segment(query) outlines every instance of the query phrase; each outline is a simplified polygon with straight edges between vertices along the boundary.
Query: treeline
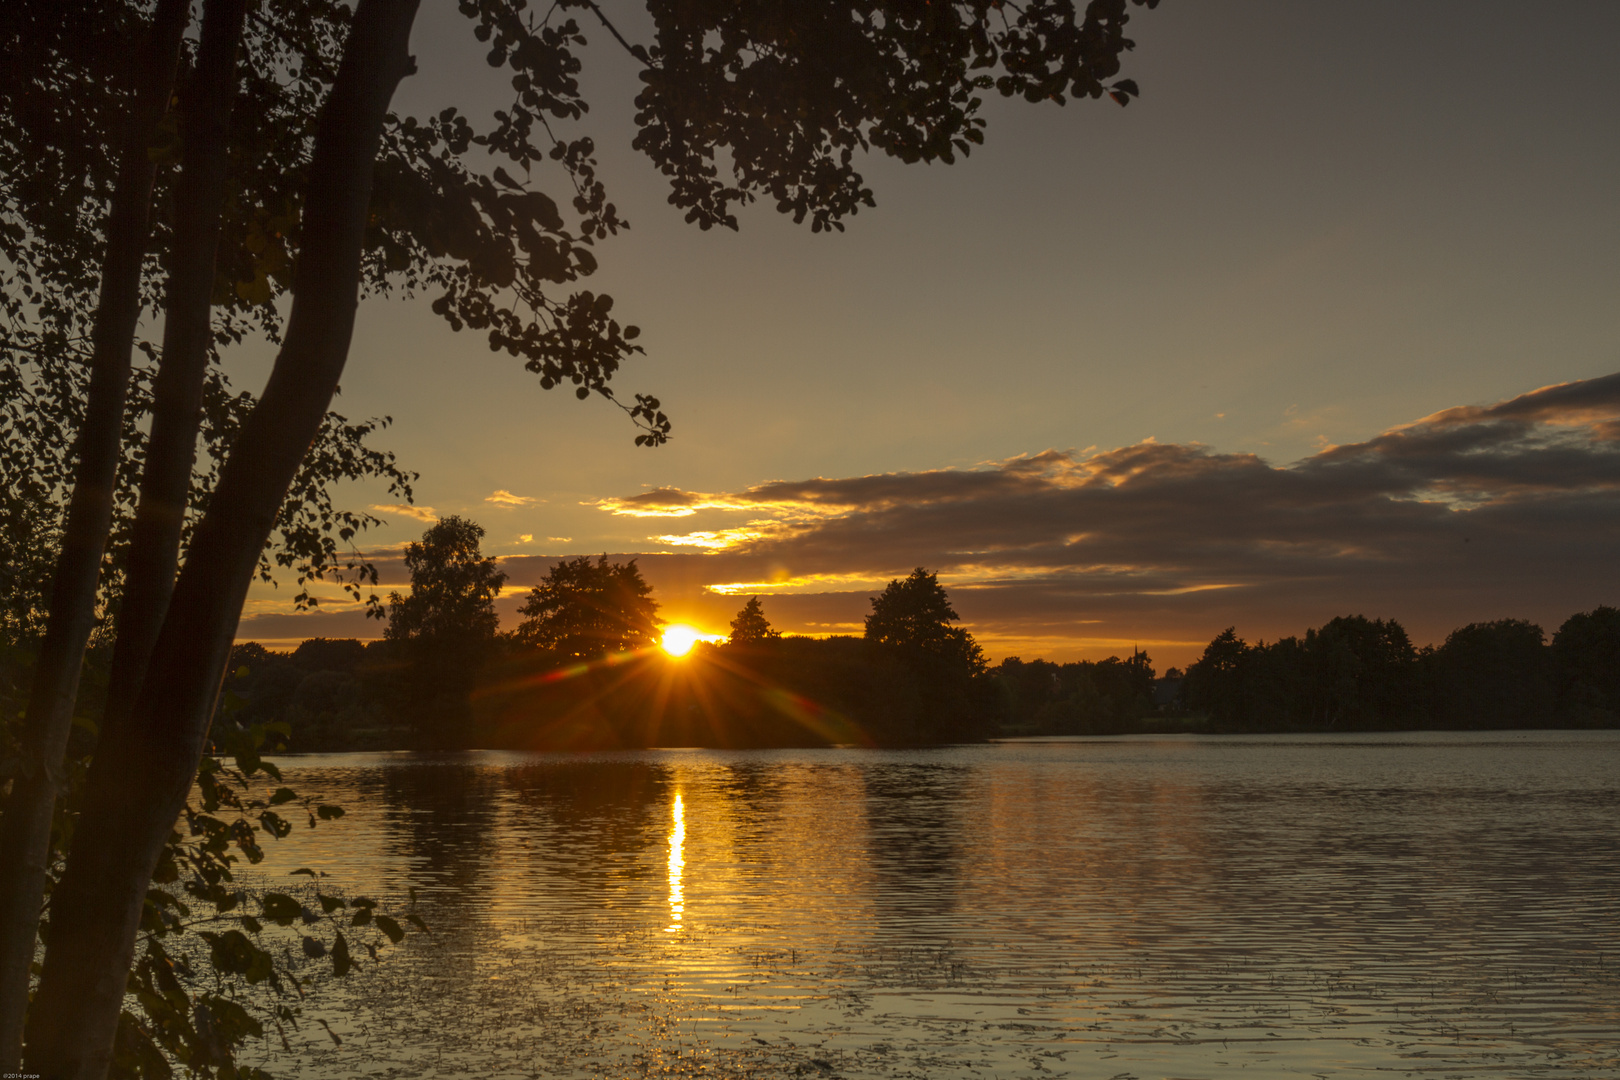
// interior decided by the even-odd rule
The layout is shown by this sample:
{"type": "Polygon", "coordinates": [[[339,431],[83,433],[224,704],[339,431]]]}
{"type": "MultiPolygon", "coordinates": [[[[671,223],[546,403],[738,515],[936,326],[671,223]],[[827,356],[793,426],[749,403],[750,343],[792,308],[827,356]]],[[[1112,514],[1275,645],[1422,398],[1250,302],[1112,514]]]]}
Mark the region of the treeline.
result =
{"type": "MultiPolygon", "coordinates": [[[[1082,661],[1060,664],[1045,660],[1024,661],[1012,656],[989,670],[994,687],[998,729],[1004,735],[1097,735],[1135,733],[1155,728],[1153,722],[1163,711],[1160,699],[1166,699],[1166,680],[1157,678],[1147,653],[1135,650],[1128,660],[1112,657],[1099,661],[1082,661]]],[[[1171,685],[1180,675],[1170,676],[1171,685]]]]}
{"type": "Polygon", "coordinates": [[[1540,627],[1517,619],[1475,624],[1454,631],[1439,648],[1417,649],[1395,621],[1342,616],[1299,637],[1249,644],[1228,628],[1187,671],[1157,675],[1146,653],[1064,664],[1013,657],[989,667],[934,575],[920,568],[874,597],[863,636],[785,637],[772,628],[757,597],[740,609],[725,644],[702,643],[678,662],[660,649],[658,604],[636,566],[586,558],[562,561],[529,593],[515,631],[500,634],[493,604],[506,578],[478,549],[483,530],[470,521],[447,517],[406,550],[412,592],[391,597],[386,637],[378,642],[313,639],[284,654],[247,642],[236,647],[221,707],[240,721],[276,724],[291,751],[463,748],[602,749],[665,746],[765,747],[845,744],[895,746],[978,740],[998,735],[1099,735],[1162,731],[1257,732],[1620,725],[1620,611],[1605,607],[1573,616],[1548,640],[1540,627]]]}
{"type": "Polygon", "coordinates": [[[619,652],[581,663],[505,638],[495,640],[458,697],[458,687],[431,687],[432,675],[412,668],[411,647],[389,640],[310,639],[291,652],[270,651],[252,642],[236,646],[222,707],[244,722],[280,724],[288,752],[481,748],[549,750],[621,749],[653,746],[796,747],[843,744],[895,746],[978,740],[997,734],[994,681],[953,667],[932,654],[851,636],[820,638],[785,636],[754,643],[699,644],[678,662],[655,648],[619,652]]]}
{"type": "Polygon", "coordinates": [[[1248,644],[1231,627],[1209,643],[1200,660],[1189,667],[1179,688],[1182,707],[1207,717],[1212,730],[1247,731],[1474,729],[1620,726],[1620,610],[1605,606],[1569,617],[1548,641],[1541,626],[1517,618],[1470,624],[1453,631],[1439,647],[1415,648],[1399,622],[1354,616],[1336,618],[1303,636],[1248,644]]]}
{"type": "Polygon", "coordinates": [[[276,724],[290,751],[462,748],[602,749],[656,746],[725,746],[910,745],[982,739],[998,731],[997,689],[978,646],[964,630],[936,576],[921,569],[875,596],[862,637],[784,637],[771,627],[757,598],[743,605],[723,646],[701,643],[686,658],[674,660],[660,648],[658,605],[636,565],[581,558],[558,563],[528,595],[513,632],[499,633],[493,603],[506,577],[479,550],[482,528],[453,516],[434,525],[405,552],[412,593],[391,596],[386,637],[379,641],[311,639],[290,653],[272,652],[253,642],[236,646],[221,706],[240,721],[276,724]]]}

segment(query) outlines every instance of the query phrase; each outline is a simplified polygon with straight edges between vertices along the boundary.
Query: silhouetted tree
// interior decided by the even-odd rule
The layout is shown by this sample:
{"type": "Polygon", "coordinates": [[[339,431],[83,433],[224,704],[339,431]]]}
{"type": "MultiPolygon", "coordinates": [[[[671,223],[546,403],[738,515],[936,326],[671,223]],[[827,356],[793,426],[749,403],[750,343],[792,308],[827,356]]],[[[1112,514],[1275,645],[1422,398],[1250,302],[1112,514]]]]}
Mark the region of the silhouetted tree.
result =
{"type": "Polygon", "coordinates": [[[1182,692],[1184,699],[1190,708],[1206,713],[1219,724],[1226,725],[1238,722],[1246,716],[1243,688],[1244,663],[1250,650],[1246,642],[1237,636],[1234,627],[1228,627],[1209,643],[1198,661],[1188,667],[1182,692]]]}
{"type": "Polygon", "coordinates": [[[1311,708],[1325,728],[1407,726],[1421,715],[1422,704],[1416,651],[1402,626],[1394,620],[1371,620],[1359,615],[1335,618],[1318,630],[1308,630],[1303,646],[1314,675],[1311,708]]]}
{"type": "Polygon", "coordinates": [[[981,649],[966,630],[949,625],[959,619],[935,574],[919,566],[906,580],[892,580],[880,596],[871,598],[872,612],[865,620],[865,640],[936,657],[975,675],[983,673],[986,667],[981,649]]]}
{"type": "Polygon", "coordinates": [[[898,741],[933,742],[982,738],[994,729],[994,684],[983,677],[988,668],[981,649],[965,629],[949,625],[959,619],[936,575],[919,566],[906,580],[892,580],[881,595],[871,598],[872,612],[865,620],[865,643],[894,652],[916,683],[919,700],[924,703],[924,722],[906,734],[898,734],[898,741]]]}
{"type": "Polygon", "coordinates": [[[781,638],[780,632],[774,629],[764,615],[761,602],[757,596],[749,599],[730,624],[731,628],[728,643],[732,645],[752,645],[781,638]]]}
{"type": "Polygon", "coordinates": [[[1541,627],[1525,620],[1505,619],[1492,622],[1475,623],[1453,630],[1442,645],[1427,658],[1433,678],[1434,718],[1447,727],[1470,728],[1543,727],[1551,718],[1554,704],[1552,665],[1541,627]]]}
{"type": "Polygon", "coordinates": [[[404,556],[412,586],[410,595],[390,594],[387,639],[402,643],[407,664],[400,705],[416,730],[421,745],[444,747],[463,745],[469,734],[469,699],[476,671],[489,656],[499,624],[493,605],[507,576],[496,568],[495,559],[481,555],[482,526],[452,515],[427,528],[421,541],[410,544],[404,556]]]}
{"type": "Polygon", "coordinates": [[[1620,608],[1601,606],[1590,611],[1571,615],[1554,635],[1551,646],[1559,685],[1560,713],[1569,722],[1583,726],[1594,725],[1614,726],[1620,723],[1620,608]]]}
{"type": "Polygon", "coordinates": [[[658,603],[651,598],[652,589],[642,577],[634,559],[625,564],[609,563],[604,553],[594,564],[588,557],[560,561],[530,593],[519,613],[525,617],[513,636],[520,643],[548,652],[563,661],[591,660],[606,653],[651,648],[659,643],[658,603]]]}

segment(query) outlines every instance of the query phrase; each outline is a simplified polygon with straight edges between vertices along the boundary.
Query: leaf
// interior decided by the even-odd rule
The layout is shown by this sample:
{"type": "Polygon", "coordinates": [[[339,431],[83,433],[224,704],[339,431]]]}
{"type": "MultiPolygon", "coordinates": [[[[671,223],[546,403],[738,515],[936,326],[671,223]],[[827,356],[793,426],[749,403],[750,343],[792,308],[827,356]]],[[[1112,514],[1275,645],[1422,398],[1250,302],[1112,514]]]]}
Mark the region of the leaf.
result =
{"type": "Polygon", "coordinates": [[[319,901],[323,911],[327,914],[331,913],[346,906],[343,898],[321,895],[319,901]]]}
{"type": "Polygon", "coordinates": [[[203,937],[211,942],[210,961],[217,971],[227,974],[241,974],[249,984],[256,984],[266,979],[272,973],[272,962],[269,954],[258,947],[240,931],[233,930],[220,934],[202,933],[203,937]]]}
{"type": "Polygon", "coordinates": [[[351,919],[351,926],[361,926],[369,924],[372,920],[372,910],[368,907],[360,907],[355,910],[351,919]]]}
{"type": "Polygon", "coordinates": [[[317,814],[323,820],[332,820],[343,817],[346,812],[341,806],[324,804],[317,807],[317,814]]]}
{"type": "Polygon", "coordinates": [[[303,936],[301,943],[303,952],[306,957],[312,959],[317,959],[326,955],[327,949],[324,943],[319,939],[309,936],[303,936]]]}
{"type": "MultiPolygon", "coordinates": [[[[279,805],[296,800],[297,794],[291,789],[287,787],[278,787],[269,800],[269,805],[274,806],[279,805]]],[[[294,873],[304,872],[305,873],[313,873],[305,869],[304,871],[294,871],[294,873]]]]}
{"type": "Polygon", "coordinates": [[[294,920],[300,917],[302,908],[298,901],[287,895],[278,893],[267,893],[263,899],[262,906],[264,916],[282,926],[290,926],[294,920]]]}
{"type": "Polygon", "coordinates": [[[494,170],[493,175],[494,179],[499,183],[509,188],[516,190],[521,190],[521,185],[516,182],[502,167],[497,166],[494,170]]]}
{"type": "Polygon", "coordinates": [[[551,198],[543,193],[535,191],[526,194],[523,198],[524,208],[533,219],[539,222],[542,227],[551,232],[563,231],[564,223],[556,204],[551,198]]]}
{"type": "Polygon", "coordinates": [[[343,977],[350,971],[353,964],[346,940],[339,931],[331,950],[333,962],[334,974],[339,977],[343,977]]]}
{"type": "Polygon", "coordinates": [[[301,867],[289,873],[289,876],[306,875],[312,878],[316,877],[317,873],[313,869],[306,867],[301,867]]]}
{"type": "Polygon", "coordinates": [[[375,920],[376,925],[381,929],[391,942],[397,944],[404,938],[405,932],[395,920],[385,915],[376,915],[375,920]]]}

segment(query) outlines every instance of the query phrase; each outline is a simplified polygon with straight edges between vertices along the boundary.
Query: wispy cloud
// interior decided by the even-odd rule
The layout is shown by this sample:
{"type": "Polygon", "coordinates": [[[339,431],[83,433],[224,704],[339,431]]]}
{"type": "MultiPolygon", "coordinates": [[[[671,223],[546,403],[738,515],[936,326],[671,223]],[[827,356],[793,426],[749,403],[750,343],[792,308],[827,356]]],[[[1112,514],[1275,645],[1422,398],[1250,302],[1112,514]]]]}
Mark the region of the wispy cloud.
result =
{"type": "Polygon", "coordinates": [[[516,495],[504,489],[499,489],[485,497],[484,501],[498,507],[505,508],[512,508],[533,505],[545,501],[533,497],[516,495]]]}
{"type": "Polygon", "coordinates": [[[433,507],[400,503],[383,505],[373,505],[369,508],[375,513],[412,519],[430,524],[435,523],[441,519],[433,507]]]}

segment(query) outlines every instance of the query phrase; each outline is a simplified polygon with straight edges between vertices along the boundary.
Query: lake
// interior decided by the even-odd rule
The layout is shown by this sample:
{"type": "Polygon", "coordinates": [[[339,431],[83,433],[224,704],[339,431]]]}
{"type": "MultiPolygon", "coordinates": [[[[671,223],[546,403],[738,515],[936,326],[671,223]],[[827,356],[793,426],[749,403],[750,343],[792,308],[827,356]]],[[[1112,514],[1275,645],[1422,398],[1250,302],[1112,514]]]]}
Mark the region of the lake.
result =
{"type": "Polygon", "coordinates": [[[279,759],[293,787],[347,807],[346,817],[268,844],[259,879],[283,887],[297,866],[330,871],[329,889],[387,897],[398,906],[411,885],[432,928],[304,1004],[342,1043],[308,1018],[285,1050],[277,1039],[243,1056],[280,1076],[716,1076],[1212,1078],[1230,1076],[1615,1077],[1620,1065],[1620,732],[1497,732],[1020,741],[924,750],[654,751],[601,754],[322,755],[279,759]]]}

